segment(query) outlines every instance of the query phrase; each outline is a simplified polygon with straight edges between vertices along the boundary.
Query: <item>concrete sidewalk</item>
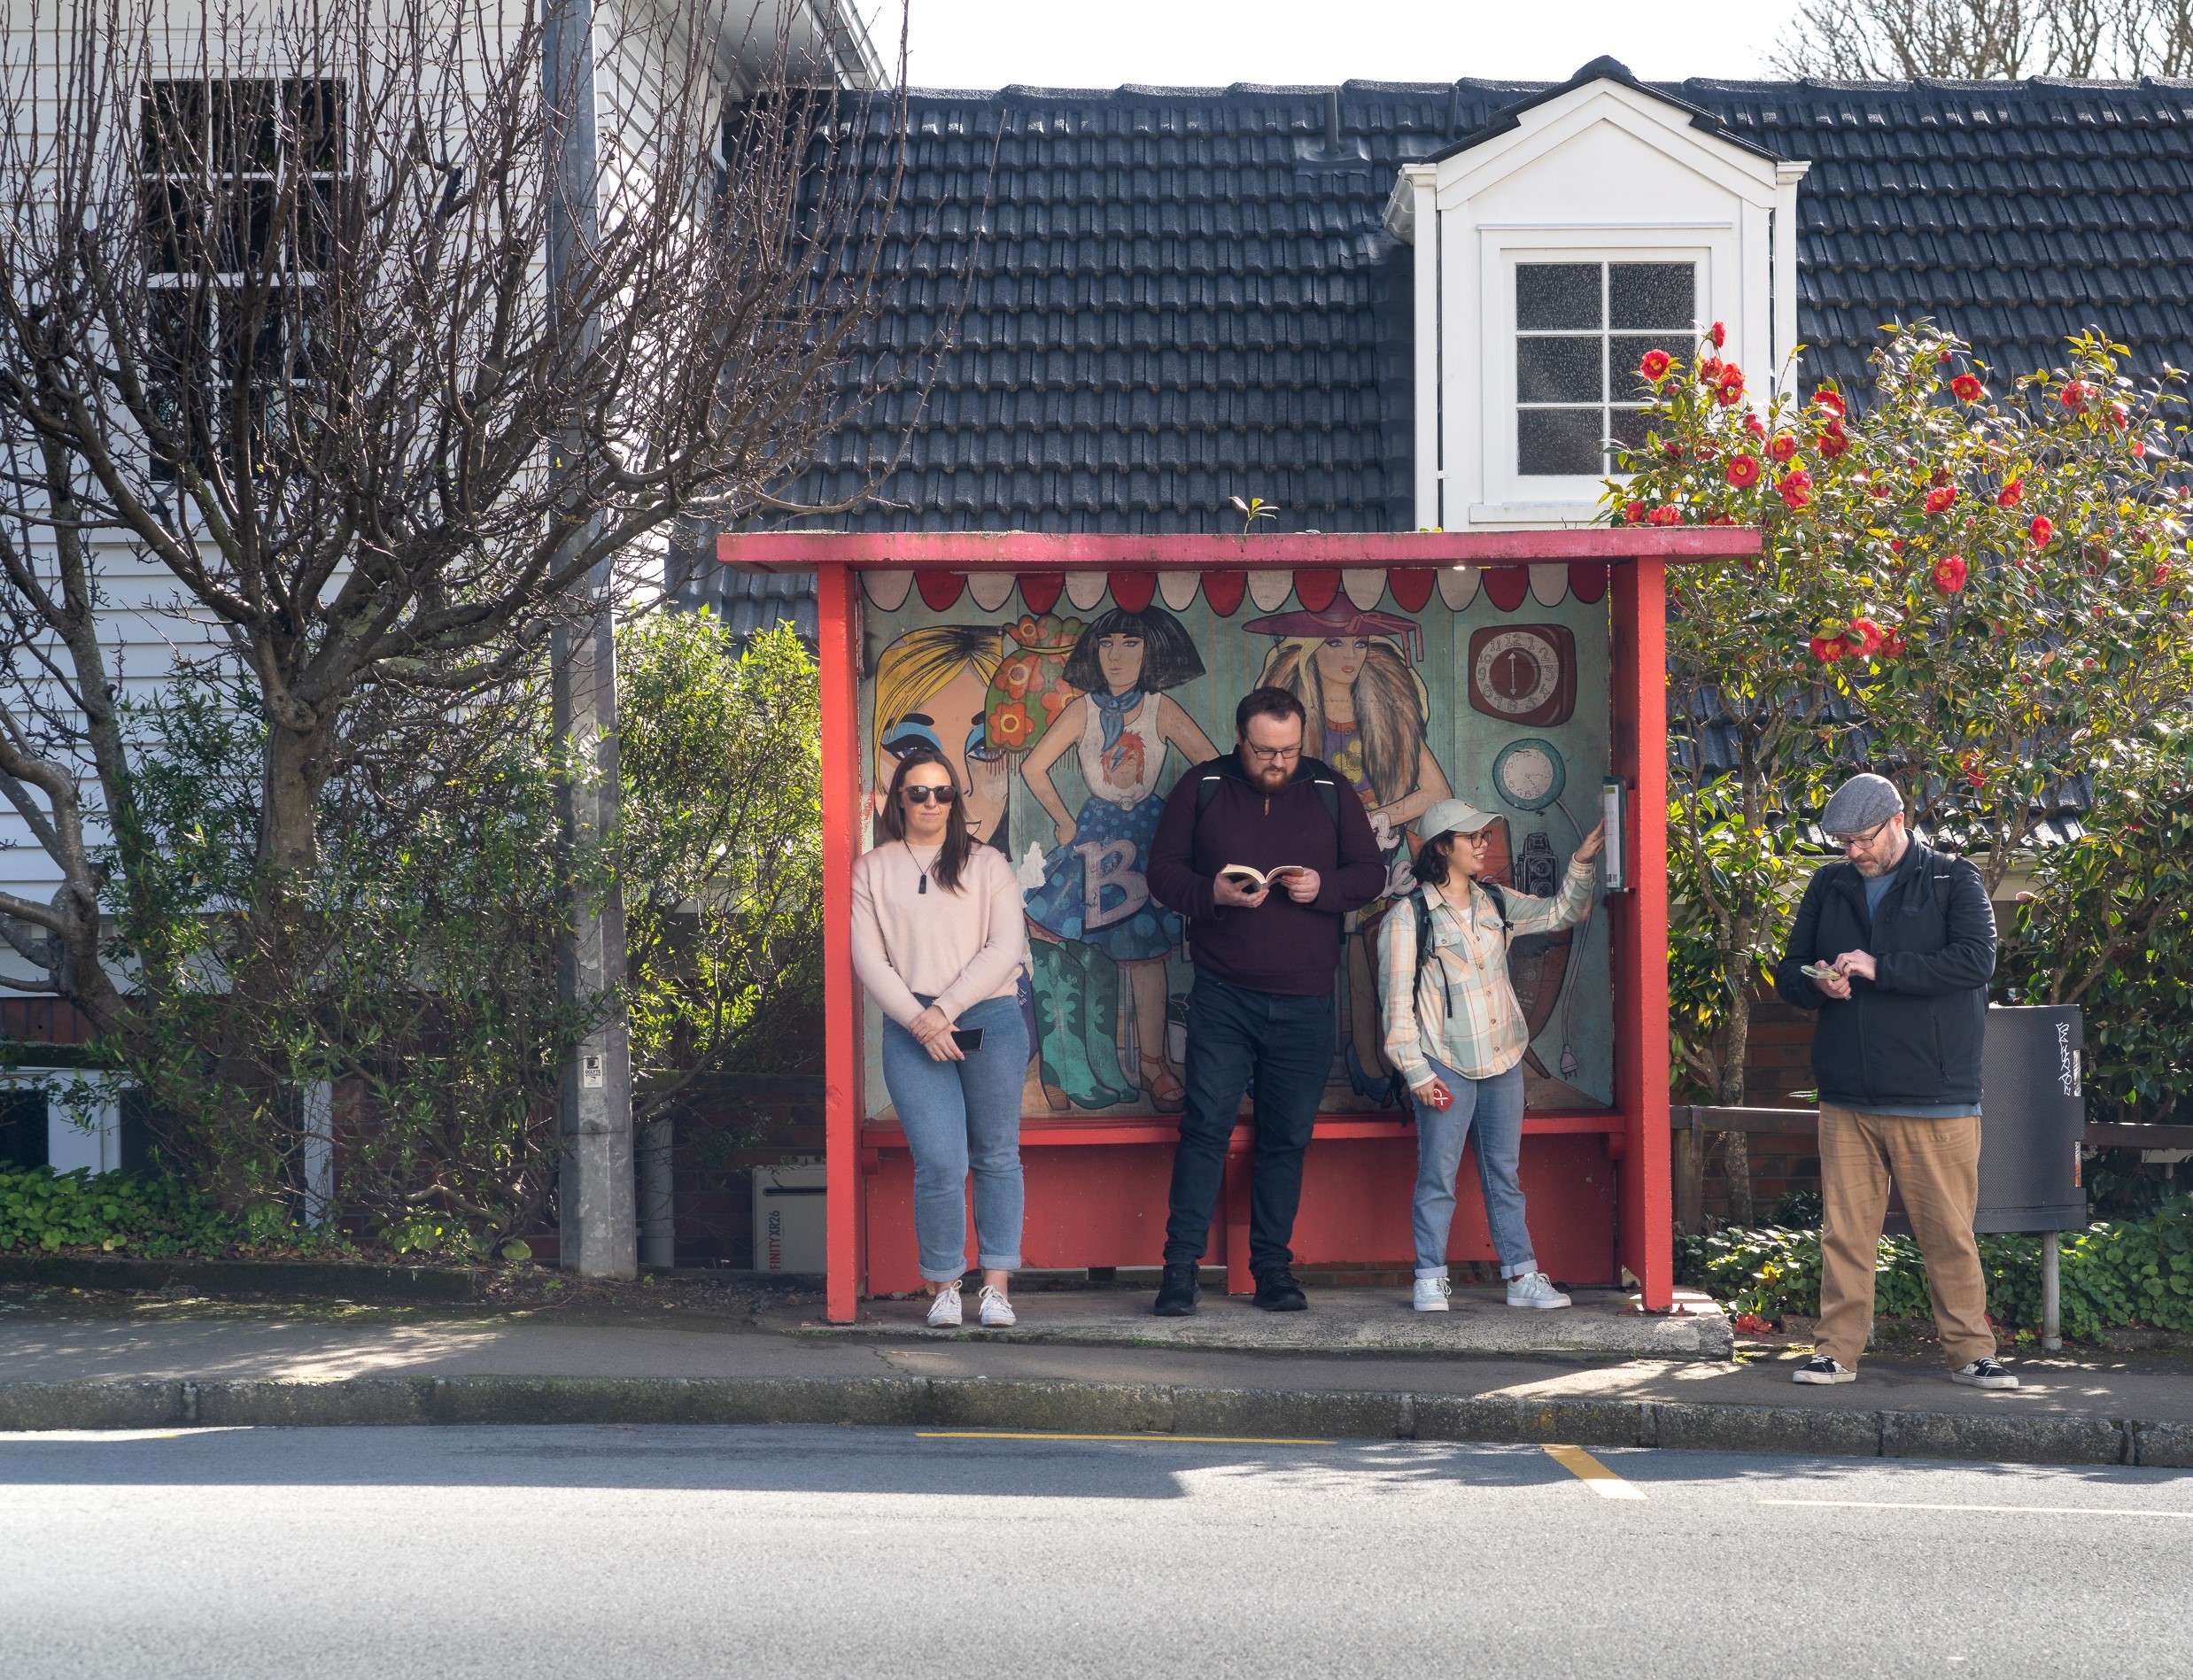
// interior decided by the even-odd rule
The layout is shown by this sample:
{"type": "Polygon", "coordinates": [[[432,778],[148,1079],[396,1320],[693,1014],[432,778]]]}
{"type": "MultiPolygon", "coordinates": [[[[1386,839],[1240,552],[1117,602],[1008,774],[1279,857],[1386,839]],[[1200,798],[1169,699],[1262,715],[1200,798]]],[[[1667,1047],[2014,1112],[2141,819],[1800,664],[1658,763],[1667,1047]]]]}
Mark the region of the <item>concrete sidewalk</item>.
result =
{"type": "MultiPolygon", "coordinates": [[[[335,1319],[275,1307],[203,1311],[152,1306],[88,1314],[19,1304],[0,1315],[0,1428],[302,1422],[654,1421],[904,1421],[974,1427],[1554,1440],[1877,1455],[2193,1465],[2193,1359],[2018,1359],[2020,1390],[1996,1394],[1951,1385],[1939,1366],[1876,1358],[1853,1384],[1821,1390],[1790,1383],[1796,1351],[1761,1352],[1741,1360],[1511,1354],[1459,1357],[1394,1350],[1152,1346],[942,1335],[892,1319],[852,1335],[769,1310],[751,1317],[665,1312],[661,1319],[582,1323],[530,1314],[461,1316],[422,1309],[335,1319]]],[[[1071,1320],[1059,1295],[1024,1302],[1024,1322],[1071,1320]]]]}

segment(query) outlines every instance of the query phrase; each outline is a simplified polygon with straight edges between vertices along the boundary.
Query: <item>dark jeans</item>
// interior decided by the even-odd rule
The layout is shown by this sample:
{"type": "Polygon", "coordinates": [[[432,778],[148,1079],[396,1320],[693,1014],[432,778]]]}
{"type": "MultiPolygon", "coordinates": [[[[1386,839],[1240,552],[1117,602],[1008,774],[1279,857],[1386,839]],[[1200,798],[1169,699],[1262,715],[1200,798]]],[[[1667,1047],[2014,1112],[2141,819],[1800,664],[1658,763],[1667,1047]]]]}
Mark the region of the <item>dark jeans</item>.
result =
{"type": "Polygon", "coordinates": [[[1165,1260],[1168,1265],[1200,1261],[1224,1177],[1226,1156],[1241,1099],[1253,1074],[1255,1139],[1251,1200],[1251,1268],[1257,1275],[1292,1263],[1289,1243],[1299,1201],[1304,1159],[1334,1054],[1336,1034],[1333,998],[1247,991],[1198,972],[1189,1003],[1184,1104],[1172,1176],[1165,1260]]]}

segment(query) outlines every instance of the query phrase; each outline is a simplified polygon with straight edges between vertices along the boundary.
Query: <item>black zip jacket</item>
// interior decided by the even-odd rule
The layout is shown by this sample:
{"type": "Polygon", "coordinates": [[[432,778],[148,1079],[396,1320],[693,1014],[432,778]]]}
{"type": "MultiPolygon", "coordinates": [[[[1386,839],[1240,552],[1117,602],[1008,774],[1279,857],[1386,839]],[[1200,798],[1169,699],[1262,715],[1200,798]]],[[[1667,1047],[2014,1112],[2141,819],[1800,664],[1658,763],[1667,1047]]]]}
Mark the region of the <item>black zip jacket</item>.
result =
{"type": "Polygon", "coordinates": [[[1301,758],[1289,784],[1267,794],[1247,778],[1236,753],[1229,753],[1184,773],[1167,797],[1145,873],[1154,897],[1188,920],[1188,953],[1197,969],[1246,990],[1315,997],[1333,991],[1344,915],[1375,899],[1384,887],[1386,869],[1361,801],[1348,783],[1315,759],[1301,758]],[[1219,869],[1231,863],[1267,870],[1289,863],[1317,870],[1321,886],[1313,904],[1298,905],[1279,888],[1255,909],[1216,905],[1213,884],[1219,869]],[[1223,778],[1199,821],[1196,810],[1202,780],[1213,772],[1223,778]],[[1338,824],[1312,781],[1322,775],[1337,786],[1338,824]]]}
{"type": "Polygon", "coordinates": [[[1981,878],[1971,862],[1935,851],[1913,839],[1895,867],[1877,913],[1869,918],[1861,873],[1847,860],[1826,864],[1809,882],[1796,915],[1785,956],[1774,972],[1777,992],[1795,1007],[1821,1011],[1811,1051],[1821,1101],[1864,1111],[1895,1113],[1902,1105],[1980,1104],[1987,983],[1995,968],[1997,931],[1981,878]],[[1830,999],[1801,969],[1807,962],[1825,965],[1849,949],[1867,951],[1877,960],[1877,979],[1852,979],[1850,1000],[1830,999]]]}

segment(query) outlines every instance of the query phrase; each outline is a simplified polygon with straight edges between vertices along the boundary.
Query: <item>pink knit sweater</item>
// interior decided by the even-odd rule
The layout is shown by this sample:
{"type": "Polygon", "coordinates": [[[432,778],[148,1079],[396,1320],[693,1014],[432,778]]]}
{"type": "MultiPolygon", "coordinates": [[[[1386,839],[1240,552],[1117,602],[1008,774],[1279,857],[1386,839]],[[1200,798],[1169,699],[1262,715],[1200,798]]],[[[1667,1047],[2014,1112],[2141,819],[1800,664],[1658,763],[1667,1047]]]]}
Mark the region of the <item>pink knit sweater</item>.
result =
{"type": "Polygon", "coordinates": [[[852,949],[856,971],[868,991],[892,1020],[907,1026],[923,1011],[915,994],[934,996],[944,1015],[953,1019],[977,1002],[1014,995],[1016,978],[1027,960],[1022,894],[1007,857],[991,847],[975,846],[956,892],[946,892],[932,879],[926,894],[918,891],[924,865],[933,863],[937,848],[911,851],[903,841],[887,840],[860,857],[854,867],[852,949]]]}

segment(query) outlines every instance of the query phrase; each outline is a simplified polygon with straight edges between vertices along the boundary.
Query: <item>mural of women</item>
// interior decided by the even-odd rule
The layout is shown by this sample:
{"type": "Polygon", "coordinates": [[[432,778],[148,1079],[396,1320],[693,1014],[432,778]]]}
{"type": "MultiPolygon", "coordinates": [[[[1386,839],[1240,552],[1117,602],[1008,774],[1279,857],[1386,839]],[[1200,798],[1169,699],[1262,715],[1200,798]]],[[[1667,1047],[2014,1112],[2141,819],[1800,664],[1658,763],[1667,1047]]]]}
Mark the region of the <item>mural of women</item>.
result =
{"type": "Polygon", "coordinates": [[[1160,1112],[1180,1111],[1183,1089],[1170,1064],[1166,1043],[1166,960],[1179,946],[1180,919],[1152,900],[1143,871],[1163,808],[1162,784],[1168,747],[1177,748],[1189,765],[1217,755],[1217,749],[1189,714],[1163,692],[1203,675],[1205,667],[1185,627],[1170,613],[1153,606],[1137,612],[1116,608],[1097,618],[1080,637],[1064,670],[1064,682],[1082,692],[1065,708],[1022,763],[1021,773],[1032,794],[1052,819],[1058,848],[1048,859],[1043,884],[1029,894],[1027,912],[1037,935],[1096,947],[1123,970],[1140,1069],[1129,1076],[1160,1112]],[[1089,794],[1077,813],[1071,811],[1051,779],[1051,767],[1072,751],[1089,794]]]}
{"type": "Polygon", "coordinates": [[[1414,621],[1399,615],[1360,608],[1340,595],[1321,610],[1284,613],[1249,622],[1243,629],[1281,639],[1267,659],[1259,682],[1285,689],[1303,702],[1306,716],[1305,743],[1353,786],[1362,799],[1389,863],[1389,896],[1358,912],[1356,935],[1349,943],[1350,1034],[1345,1057],[1352,1087],[1360,1096],[1383,1095],[1389,1070],[1382,1048],[1375,986],[1376,925],[1391,898],[1409,890],[1412,848],[1405,843],[1407,826],[1435,801],[1451,796],[1451,784],[1427,744],[1428,698],[1425,685],[1412,667],[1421,660],[1421,631],[1414,621]]]}

